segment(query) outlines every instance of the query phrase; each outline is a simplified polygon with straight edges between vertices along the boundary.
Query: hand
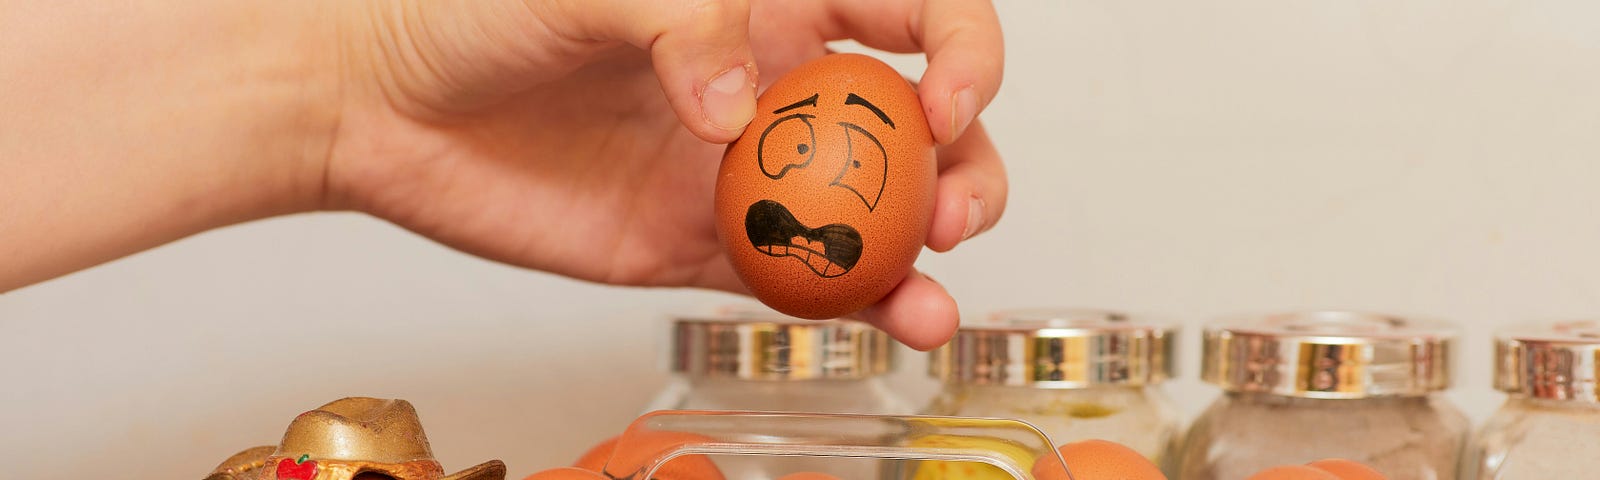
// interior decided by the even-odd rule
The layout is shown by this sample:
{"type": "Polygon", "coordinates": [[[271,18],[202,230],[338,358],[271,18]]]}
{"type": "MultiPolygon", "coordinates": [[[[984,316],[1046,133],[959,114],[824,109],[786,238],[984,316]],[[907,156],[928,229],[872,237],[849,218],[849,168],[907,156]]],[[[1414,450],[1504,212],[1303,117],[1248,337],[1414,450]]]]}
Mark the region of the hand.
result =
{"type": "MultiPolygon", "coordinates": [[[[1003,165],[975,117],[997,92],[1002,70],[1002,41],[995,14],[987,1],[926,0],[765,2],[600,0],[596,1],[359,3],[339,15],[345,70],[339,122],[327,162],[325,207],[363,210],[471,254],[587,280],[621,285],[694,286],[744,293],[715,235],[711,210],[715,174],[725,143],[737,138],[754,113],[755,81],[770,82],[801,63],[826,53],[825,41],[852,37],[870,47],[899,52],[926,50],[930,64],[918,87],[935,139],[940,142],[938,195],[928,247],[941,252],[992,226],[1004,210],[1007,192],[1003,165]]],[[[914,348],[929,349],[947,341],[958,322],[954,300],[936,283],[915,272],[862,317],[914,348]]]]}
{"type": "MultiPolygon", "coordinates": [[[[0,249],[0,293],[224,225],[315,209],[356,209],[374,214],[469,253],[588,280],[629,285],[695,286],[742,292],[712,232],[712,184],[722,145],[738,136],[753,113],[754,79],[770,80],[825,51],[826,40],[853,37],[872,47],[895,51],[928,50],[930,64],[919,89],[936,139],[941,142],[939,192],[928,246],[942,252],[993,224],[1004,210],[1006,186],[1002,164],[974,118],[999,87],[1002,59],[1000,34],[991,6],[981,1],[793,2],[579,0],[432,2],[267,2],[239,4],[147,0],[113,5],[68,2],[20,3],[1,8],[10,68],[0,70],[0,121],[0,249]]],[[[914,347],[929,348],[947,340],[956,322],[955,303],[938,285],[915,273],[862,316],[914,347]]]]}

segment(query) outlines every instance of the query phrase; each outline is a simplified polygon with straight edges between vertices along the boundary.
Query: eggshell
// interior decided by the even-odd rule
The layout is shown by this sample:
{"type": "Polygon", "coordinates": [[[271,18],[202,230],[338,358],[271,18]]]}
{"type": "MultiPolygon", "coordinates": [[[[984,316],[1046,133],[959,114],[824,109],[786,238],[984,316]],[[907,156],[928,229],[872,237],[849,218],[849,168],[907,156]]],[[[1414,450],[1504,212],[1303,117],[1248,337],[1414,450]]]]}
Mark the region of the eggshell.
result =
{"type": "MultiPolygon", "coordinates": [[[[1071,480],[1167,480],[1157,466],[1138,452],[1120,444],[1103,440],[1088,440],[1061,445],[1058,451],[1071,473],[1071,480]]],[[[1061,463],[1055,457],[1046,456],[1037,460],[1032,470],[1036,478],[1043,480],[1066,480],[1067,476],[1061,467],[1061,463]]]]}
{"type": "MultiPolygon", "coordinates": [[[[592,447],[574,463],[575,467],[601,473],[610,461],[617,464],[613,466],[613,471],[622,468],[634,468],[647,459],[646,456],[674,445],[694,441],[702,441],[705,437],[671,432],[647,432],[636,434],[632,451],[617,455],[615,451],[620,437],[612,437],[592,447]]],[[[723,480],[724,476],[712,461],[704,455],[685,455],[670,460],[661,466],[652,478],[656,480],[723,480]]],[[[630,472],[612,471],[618,475],[625,475],[630,472]]]]}
{"type": "Polygon", "coordinates": [[[1280,466],[1267,469],[1250,476],[1247,480],[1342,480],[1337,475],[1323,470],[1307,466],[1280,466]]]}
{"type": "Polygon", "coordinates": [[[596,472],[579,468],[571,467],[562,467],[538,472],[528,476],[523,480],[609,480],[608,477],[596,472]]]}
{"type": "Polygon", "coordinates": [[[896,70],[871,57],[855,54],[831,54],[806,63],[780,78],[757,99],[757,115],[739,139],[729,145],[721,164],[715,194],[716,230],[738,275],[757,299],[777,310],[796,317],[819,319],[840,317],[868,307],[889,293],[909,272],[926,239],[934,206],[937,169],[933,140],[915,90],[896,70]]]}
{"type": "Polygon", "coordinates": [[[1334,474],[1342,480],[1387,480],[1385,476],[1371,467],[1354,461],[1342,459],[1324,459],[1307,464],[1308,466],[1329,472],[1334,474]]]}
{"type": "Polygon", "coordinates": [[[597,472],[601,471],[611,456],[614,451],[619,438],[617,437],[611,437],[592,447],[583,454],[572,466],[597,472]]]}

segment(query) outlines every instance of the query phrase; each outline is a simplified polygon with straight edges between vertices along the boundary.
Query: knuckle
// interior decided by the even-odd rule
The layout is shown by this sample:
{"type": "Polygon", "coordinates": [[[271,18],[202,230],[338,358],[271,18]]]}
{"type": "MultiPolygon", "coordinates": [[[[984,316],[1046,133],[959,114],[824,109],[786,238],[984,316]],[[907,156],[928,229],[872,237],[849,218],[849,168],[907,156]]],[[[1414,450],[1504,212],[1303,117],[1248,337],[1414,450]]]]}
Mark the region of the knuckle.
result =
{"type": "Polygon", "coordinates": [[[685,15],[679,20],[683,24],[694,25],[699,28],[722,29],[729,25],[741,24],[748,19],[750,9],[748,0],[694,0],[689,3],[688,8],[684,9],[685,15]]]}

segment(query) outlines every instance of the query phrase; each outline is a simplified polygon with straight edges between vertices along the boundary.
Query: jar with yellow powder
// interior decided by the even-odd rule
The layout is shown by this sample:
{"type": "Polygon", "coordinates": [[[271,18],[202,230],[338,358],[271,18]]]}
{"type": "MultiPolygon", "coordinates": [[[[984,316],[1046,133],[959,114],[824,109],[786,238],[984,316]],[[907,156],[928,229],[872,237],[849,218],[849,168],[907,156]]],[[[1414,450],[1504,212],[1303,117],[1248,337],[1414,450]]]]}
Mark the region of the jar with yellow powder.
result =
{"type": "MultiPolygon", "coordinates": [[[[1032,423],[1058,445],[1089,439],[1104,439],[1125,445],[1166,467],[1182,434],[1179,415],[1159,385],[1173,374],[1176,328],[1173,324],[1112,311],[1087,309],[1002,310],[985,320],[964,325],[949,344],[931,353],[929,373],[943,382],[943,389],[923,411],[931,415],[1013,418],[1032,423]]],[[[919,478],[990,478],[980,473],[942,472],[919,471],[919,478]]],[[[920,469],[952,468],[958,465],[924,464],[920,469]]],[[[1007,478],[1002,472],[994,472],[993,478],[1007,478]]]]}

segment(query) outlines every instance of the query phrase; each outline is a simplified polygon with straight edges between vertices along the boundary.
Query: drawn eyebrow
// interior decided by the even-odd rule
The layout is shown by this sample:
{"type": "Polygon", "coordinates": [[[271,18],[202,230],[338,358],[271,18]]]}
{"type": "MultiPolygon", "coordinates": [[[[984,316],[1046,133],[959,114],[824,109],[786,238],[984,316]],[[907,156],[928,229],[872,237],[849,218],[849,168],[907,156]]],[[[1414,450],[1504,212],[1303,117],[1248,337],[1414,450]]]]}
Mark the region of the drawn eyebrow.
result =
{"type": "Polygon", "coordinates": [[[810,106],[815,107],[817,104],[818,94],[813,94],[812,96],[806,99],[796,102],[773,111],[774,114],[778,114],[804,106],[810,106]]]}
{"type": "Polygon", "coordinates": [[[896,129],[893,121],[880,109],[865,99],[853,93],[849,93],[844,103],[847,105],[858,105],[866,108],[872,111],[882,121],[893,129],[896,129]]]}

